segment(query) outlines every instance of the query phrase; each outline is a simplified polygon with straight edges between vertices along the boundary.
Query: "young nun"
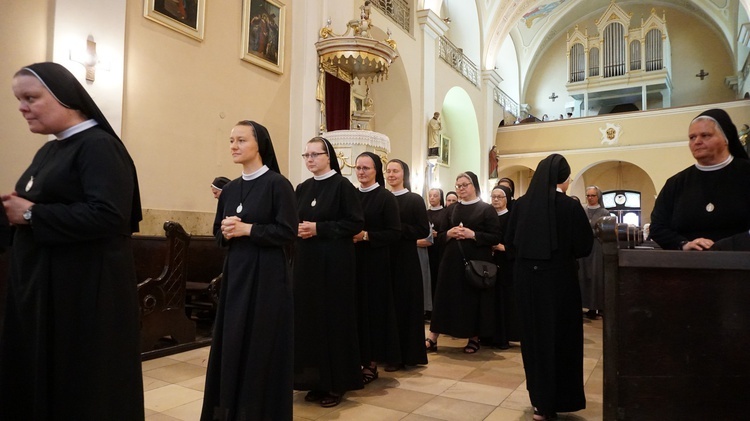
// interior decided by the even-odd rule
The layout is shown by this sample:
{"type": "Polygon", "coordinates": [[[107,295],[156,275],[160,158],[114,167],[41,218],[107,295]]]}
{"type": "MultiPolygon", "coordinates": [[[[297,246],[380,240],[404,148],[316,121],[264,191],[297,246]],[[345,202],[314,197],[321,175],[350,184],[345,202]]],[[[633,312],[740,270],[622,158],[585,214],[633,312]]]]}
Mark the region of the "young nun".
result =
{"type": "Polygon", "coordinates": [[[385,371],[397,371],[405,365],[411,366],[428,363],[423,345],[424,331],[424,307],[423,278],[418,257],[416,241],[426,237],[431,233],[425,205],[422,197],[411,191],[409,167],[405,162],[394,158],[387,163],[386,172],[386,179],[392,192],[396,197],[399,208],[401,224],[401,238],[392,248],[391,265],[393,269],[394,293],[402,356],[402,365],[388,365],[385,371]]]}
{"type": "Polygon", "coordinates": [[[265,127],[256,122],[245,120],[237,123],[230,133],[230,150],[234,163],[242,165],[242,176],[224,185],[219,199],[214,224],[214,234],[221,246],[228,246],[207,371],[201,420],[292,420],[293,338],[293,302],[289,248],[296,238],[297,228],[296,202],[292,186],[280,172],[269,133],[265,127]]]}
{"type": "Polygon", "coordinates": [[[303,157],[307,168],[314,176],[297,186],[296,193],[299,225],[294,266],[295,320],[295,332],[294,389],[310,391],[305,395],[305,401],[318,403],[324,407],[333,407],[340,403],[346,391],[363,388],[357,325],[355,262],[354,244],[352,238],[364,229],[364,216],[356,188],[340,174],[340,167],[333,147],[326,138],[316,137],[308,141],[303,157]]]}

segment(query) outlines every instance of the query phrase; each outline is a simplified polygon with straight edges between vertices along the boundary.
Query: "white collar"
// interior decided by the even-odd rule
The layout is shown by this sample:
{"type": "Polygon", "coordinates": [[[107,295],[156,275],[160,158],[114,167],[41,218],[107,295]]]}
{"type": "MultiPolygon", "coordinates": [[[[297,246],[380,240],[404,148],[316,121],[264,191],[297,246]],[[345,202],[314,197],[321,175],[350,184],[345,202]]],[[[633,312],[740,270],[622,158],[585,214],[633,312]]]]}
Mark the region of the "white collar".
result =
{"type": "Polygon", "coordinates": [[[481,202],[481,197],[477,196],[476,198],[470,201],[460,201],[459,203],[463,205],[471,205],[479,202],[480,200],[481,202]]]}
{"type": "Polygon", "coordinates": [[[497,214],[499,216],[503,215],[509,212],[510,211],[506,208],[501,211],[498,211],[497,214]]]}
{"type": "Polygon", "coordinates": [[[561,189],[562,188],[557,187],[556,190],[557,192],[564,193],[561,189]]]}
{"type": "Polygon", "coordinates": [[[246,181],[248,181],[253,180],[258,178],[262,175],[266,173],[270,169],[265,165],[262,166],[262,167],[255,171],[249,174],[244,174],[246,173],[242,172],[242,179],[246,181]]]}
{"type": "Polygon", "coordinates": [[[63,140],[67,138],[97,125],[99,125],[97,121],[93,119],[89,119],[66,129],[59,133],[55,134],[56,140],[63,140]]]}
{"type": "Polygon", "coordinates": [[[428,209],[431,210],[435,211],[443,209],[443,206],[441,205],[437,206],[434,207],[432,206],[428,209]]]}
{"type": "Polygon", "coordinates": [[[376,182],[370,186],[362,188],[360,185],[359,190],[362,192],[369,192],[374,190],[380,186],[378,182],[376,182]]]}
{"type": "Polygon", "coordinates": [[[588,205],[585,206],[589,209],[597,209],[601,208],[601,205],[598,205],[598,204],[594,206],[588,205]]]}
{"type": "Polygon", "coordinates": [[[398,191],[394,191],[392,192],[394,196],[400,196],[410,191],[404,187],[403,189],[398,191]]]}
{"type": "Polygon", "coordinates": [[[733,160],[734,159],[733,155],[730,154],[728,158],[724,161],[720,163],[712,165],[704,166],[697,163],[695,165],[698,170],[705,171],[715,171],[724,168],[730,164],[733,160]]]}
{"type": "Polygon", "coordinates": [[[315,175],[314,176],[313,178],[318,181],[321,181],[329,178],[336,174],[336,171],[332,169],[330,171],[324,174],[319,176],[315,175]]]}

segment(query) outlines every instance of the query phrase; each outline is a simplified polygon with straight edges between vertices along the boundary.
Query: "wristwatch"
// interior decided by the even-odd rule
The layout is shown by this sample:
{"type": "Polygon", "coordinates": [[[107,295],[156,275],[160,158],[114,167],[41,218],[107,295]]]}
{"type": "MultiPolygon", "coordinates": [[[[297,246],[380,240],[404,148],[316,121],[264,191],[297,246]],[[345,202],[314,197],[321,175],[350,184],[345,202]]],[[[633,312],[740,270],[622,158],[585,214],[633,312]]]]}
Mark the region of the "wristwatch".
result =
{"type": "Polygon", "coordinates": [[[32,204],[22,215],[23,219],[29,223],[30,225],[32,218],[32,210],[33,206],[32,204]]]}

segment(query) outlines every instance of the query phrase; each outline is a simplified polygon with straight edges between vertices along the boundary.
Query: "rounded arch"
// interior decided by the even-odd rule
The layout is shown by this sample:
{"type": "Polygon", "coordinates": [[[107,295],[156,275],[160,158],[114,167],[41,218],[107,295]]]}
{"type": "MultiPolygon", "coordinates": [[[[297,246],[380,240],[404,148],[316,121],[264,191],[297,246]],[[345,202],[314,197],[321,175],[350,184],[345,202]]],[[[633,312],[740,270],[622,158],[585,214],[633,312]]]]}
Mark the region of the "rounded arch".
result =
{"type": "Polygon", "coordinates": [[[603,191],[617,190],[621,189],[639,191],[641,195],[642,224],[650,222],[650,217],[654,204],[657,192],[653,181],[647,172],[639,166],[627,161],[605,160],[592,163],[584,167],[574,177],[568,192],[571,195],[575,195],[581,198],[585,198],[585,190],[587,186],[596,185],[603,191]]]}
{"type": "Polygon", "coordinates": [[[513,180],[515,187],[514,198],[518,198],[524,194],[527,190],[532,177],[535,171],[534,169],[523,165],[511,165],[507,166],[499,165],[498,170],[498,179],[506,177],[513,180]]]}
{"type": "Polygon", "coordinates": [[[472,171],[479,175],[481,166],[480,158],[484,156],[480,151],[480,134],[477,114],[470,96],[463,88],[454,86],[445,95],[441,109],[442,130],[441,135],[449,140],[441,141],[441,159],[446,157],[443,147],[447,149],[447,161],[438,166],[438,179],[441,186],[452,186],[456,175],[465,171],[472,171]]]}

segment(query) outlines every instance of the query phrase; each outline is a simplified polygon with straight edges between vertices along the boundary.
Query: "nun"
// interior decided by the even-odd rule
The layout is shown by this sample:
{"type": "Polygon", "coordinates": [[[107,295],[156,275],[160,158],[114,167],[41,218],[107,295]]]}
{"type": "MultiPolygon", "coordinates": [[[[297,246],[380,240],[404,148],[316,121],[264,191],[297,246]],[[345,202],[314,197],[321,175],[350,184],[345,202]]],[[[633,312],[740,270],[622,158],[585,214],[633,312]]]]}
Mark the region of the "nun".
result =
{"type": "Polygon", "coordinates": [[[218,199],[222,192],[223,188],[230,180],[226,177],[221,176],[215,178],[212,182],[210,186],[213,195],[215,199],[218,199]]]}
{"type": "Polygon", "coordinates": [[[385,371],[396,371],[408,366],[413,366],[428,363],[426,352],[422,344],[424,339],[424,281],[417,248],[417,240],[430,236],[430,227],[424,200],[418,194],[411,192],[409,167],[404,161],[393,159],[386,164],[386,180],[398,204],[401,224],[401,237],[391,249],[391,265],[393,269],[393,284],[402,358],[400,365],[387,365],[385,371]]]}
{"type": "Polygon", "coordinates": [[[95,103],[75,77],[60,64],[45,62],[24,67],[13,76],[12,89],[32,133],[55,136],[42,146],[11,192],[1,195],[9,222],[15,226],[4,330],[0,339],[0,411],[4,419],[46,420],[60,416],[78,420],[144,420],[144,415],[139,336],[139,308],[136,289],[137,285],[130,236],[137,231],[142,214],[135,166],[124,145],[95,103]]]}
{"type": "Polygon", "coordinates": [[[750,227],[750,165],[747,153],[739,139],[737,130],[729,115],[722,109],[711,109],[702,113],[691,122],[688,134],[690,150],[696,163],[668,179],[657,198],[651,216],[650,237],[664,249],[700,251],[710,249],[716,241],[748,231],[750,227]]]}
{"type": "Polygon", "coordinates": [[[234,163],[242,165],[241,176],[225,185],[219,198],[214,225],[214,235],[221,246],[228,246],[207,371],[201,420],[292,420],[293,346],[293,302],[290,257],[289,251],[297,235],[296,202],[292,185],[280,172],[270,135],[266,128],[257,122],[245,120],[237,123],[231,132],[229,149],[234,163]]]}
{"type": "Polygon", "coordinates": [[[298,238],[295,243],[294,282],[295,298],[294,389],[310,391],[305,395],[305,401],[318,403],[323,407],[334,407],[340,403],[345,392],[363,388],[357,325],[354,236],[364,229],[364,216],[356,188],[341,175],[338,161],[333,147],[326,138],[316,137],[307,142],[303,158],[307,168],[314,176],[297,186],[296,193],[298,216],[298,238]]]}
{"type": "Polygon", "coordinates": [[[533,420],[542,421],[556,418],[556,412],[573,412],[586,408],[583,384],[583,333],[580,289],[577,274],[577,259],[588,255],[592,250],[593,234],[585,212],[579,202],[565,195],[570,183],[570,167],[564,157],[558,154],[552,154],[540,162],[525,195],[518,199],[510,217],[505,235],[506,249],[516,257],[514,271],[517,302],[521,319],[521,348],[528,393],[534,410],[533,420]]]}
{"type": "Polygon", "coordinates": [[[448,228],[446,232],[446,242],[438,274],[438,281],[429,335],[425,340],[425,347],[429,352],[437,351],[438,336],[443,333],[460,338],[469,338],[463,353],[474,354],[480,350],[479,336],[488,337],[493,335],[495,326],[494,301],[495,287],[481,290],[467,283],[464,278],[464,259],[492,262],[492,246],[500,242],[500,227],[497,213],[492,206],[482,201],[478,178],[474,173],[467,171],[458,175],[455,186],[460,202],[449,207],[447,212],[448,228]]]}
{"type": "Polygon", "coordinates": [[[352,238],[355,244],[358,300],[358,311],[359,335],[363,383],[368,384],[379,377],[377,361],[382,361],[390,365],[399,365],[402,360],[394,299],[391,260],[391,249],[401,237],[401,223],[397,201],[393,194],[385,189],[382,161],[379,156],[371,152],[364,152],[357,157],[355,167],[357,178],[360,184],[359,195],[363,209],[365,222],[364,229],[352,238]]]}

